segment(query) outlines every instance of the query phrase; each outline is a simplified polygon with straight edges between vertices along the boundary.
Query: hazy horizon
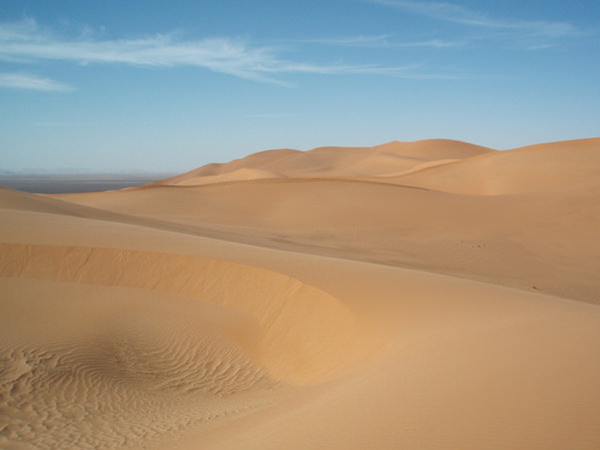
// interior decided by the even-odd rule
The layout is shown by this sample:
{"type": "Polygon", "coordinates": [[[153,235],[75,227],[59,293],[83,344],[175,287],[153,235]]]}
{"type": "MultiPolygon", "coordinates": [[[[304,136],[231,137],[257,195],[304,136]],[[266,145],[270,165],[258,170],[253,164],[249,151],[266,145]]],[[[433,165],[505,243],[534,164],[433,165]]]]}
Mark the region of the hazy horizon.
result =
{"type": "Polygon", "coordinates": [[[154,181],[174,175],[174,173],[164,173],[148,174],[132,173],[128,174],[120,173],[107,174],[89,173],[76,173],[16,174],[0,174],[0,186],[31,193],[58,194],[81,192],[94,192],[120,189],[144,185],[154,181]]]}

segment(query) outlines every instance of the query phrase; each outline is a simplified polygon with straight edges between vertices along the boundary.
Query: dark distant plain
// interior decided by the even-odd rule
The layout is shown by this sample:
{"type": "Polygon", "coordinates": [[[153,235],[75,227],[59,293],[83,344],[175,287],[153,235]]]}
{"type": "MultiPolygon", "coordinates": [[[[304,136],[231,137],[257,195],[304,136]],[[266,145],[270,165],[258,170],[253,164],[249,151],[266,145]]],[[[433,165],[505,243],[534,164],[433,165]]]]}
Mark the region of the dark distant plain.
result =
{"type": "Polygon", "coordinates": [[[35,175],[0,175],[0,185],[10,188],[32,193],[56,194],[63,193],[92,192],[114,190],[143,185],[173,175],[163,173],[161,174],[67,174],[35,175]]]}

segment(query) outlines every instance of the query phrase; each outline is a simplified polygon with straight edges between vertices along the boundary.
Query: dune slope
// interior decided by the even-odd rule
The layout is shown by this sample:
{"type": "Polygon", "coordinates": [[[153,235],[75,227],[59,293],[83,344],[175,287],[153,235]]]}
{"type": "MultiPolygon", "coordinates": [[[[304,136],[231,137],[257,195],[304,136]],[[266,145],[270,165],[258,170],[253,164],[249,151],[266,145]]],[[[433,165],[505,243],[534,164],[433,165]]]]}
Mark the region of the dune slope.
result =
{"type": "Polygon", "coordinates": [[[596,237],[600,221],[599,194],[592,190],[572,193],[508,196],[469,196],[346,178],[291,178],[209,185],[200,187],[154,187],[117,193],[66,195],[60,198],[86,205],[187,226],[190,231],[219,238],[278,248],[367,261],[457,275],[527,289],[536,289],[565,297],[597,302],[600,283],[598,276],[600,245],[596,237]]]}

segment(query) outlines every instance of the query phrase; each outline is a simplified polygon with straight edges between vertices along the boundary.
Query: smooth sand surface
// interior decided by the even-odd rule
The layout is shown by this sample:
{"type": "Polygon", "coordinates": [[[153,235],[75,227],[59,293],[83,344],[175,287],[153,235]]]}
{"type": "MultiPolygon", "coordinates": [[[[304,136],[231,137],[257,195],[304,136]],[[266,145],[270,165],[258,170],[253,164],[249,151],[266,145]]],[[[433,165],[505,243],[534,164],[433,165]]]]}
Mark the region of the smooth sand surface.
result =
{"type": "Polygon", "coordinates": [[[501,152],[456,141],[394,142],[370,148],[325,147],[306,152],[274,149],[225,164],[214,164],[139,188],[100,193],[41,196],[0,188],[0,448],[301,449],[600,449],[600,174],[600,138],[532,146],[501,152]]]}

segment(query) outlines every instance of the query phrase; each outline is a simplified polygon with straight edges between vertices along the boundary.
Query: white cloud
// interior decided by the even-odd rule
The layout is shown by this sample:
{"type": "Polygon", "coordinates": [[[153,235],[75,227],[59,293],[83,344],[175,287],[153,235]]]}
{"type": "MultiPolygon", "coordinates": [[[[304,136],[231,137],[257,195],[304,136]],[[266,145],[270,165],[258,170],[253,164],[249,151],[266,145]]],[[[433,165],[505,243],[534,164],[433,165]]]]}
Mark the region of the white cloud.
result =
{"type": "Polygon", "coordinates": [[[266,46],[254,47],[243,41],[225,38],[215,38],[196,40],[183,40],[173,33],[160,34],[132,39],[104,39],[94,38],[94,33],[88,31],[73,39],[65,39],[43,29],[31,18],[19,22],[0,24],[0,59],[6,62],[34,62],[48,60],[86,64],[124,64],[142,67],[160,67],[193,66],[252,80],[288,85],[277,78],[277,74],[288,73],[333,74],[371,74],[409,77],[416,66],[387,67],[375,65],[319,64],[291,61],[281,58],[278,49],[266,46]]]}
{"type": "Polygon", "coordinates": [[[435,2],[406,1],[402,0],[371,0],[371,2],[389,6],[398,7],[417,14],[448,21],[471,25],[482,26],[499,26],[496,22],[485,15],[462,6],[449,3],[435,2]]]}
{"type": "Polygon", "coordinates": [[[0,87],[5,88],[28,89],[42,91],[69,91],[73,89],[69,86],[64,84],[47,78],[43,78],[27,74],[15,72],[5,72],[0,74],[0,87]]]}
{"type": "Polygon", "coordinates": [[[554,42],[562,38],[577,37],[586,34],[581,30],[568,22],[537,20],[528,20],[500,18],[492,17],[484,13],[457,4],[442,2],[426,2],[410,0],[367,0],[373,3],[394,7],[416,14],[444,21],[482,28],[496,32],[493,37],[512,38],[523,42],[526,48],[546,48],[552,46],[554,42]]]}

